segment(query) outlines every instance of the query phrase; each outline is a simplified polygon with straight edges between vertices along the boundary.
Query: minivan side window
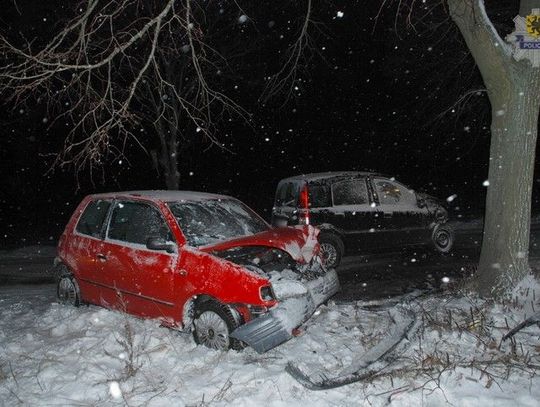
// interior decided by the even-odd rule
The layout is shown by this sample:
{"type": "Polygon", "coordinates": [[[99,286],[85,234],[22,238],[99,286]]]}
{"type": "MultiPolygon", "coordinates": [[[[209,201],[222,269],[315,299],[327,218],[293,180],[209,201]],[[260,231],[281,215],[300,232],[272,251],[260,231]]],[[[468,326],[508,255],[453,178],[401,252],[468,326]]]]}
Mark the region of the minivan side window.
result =
{"type": "Polygon", "coordinates": [[[166,223],[157,209],[150,205],[144,203],[125,201],[123,202],[117,202],[113,210],[107,234],[107,238],[138,244],[145,245],[150,237],[158,237],[168,241],[172,241],[172,236],[166,223]]]}
{"type": "Polygon", "coordinates": [[[86,207],[77,224],[76,228],[76,232],[86,235],[98,238],[101,237],[101,233],[104,221],[105,221],[111,202],[103,200],[98,200],[94,201],[91,201],[86,207]]]}
{"type": "Polygon", "coordinates": [[[368,203],[368,193],[366,183],[364,179],[356,179],[352,180],[347,180],[336,183],[332,186],[333,202],[335,206],[342,205],[359,205],[368,203]]]}

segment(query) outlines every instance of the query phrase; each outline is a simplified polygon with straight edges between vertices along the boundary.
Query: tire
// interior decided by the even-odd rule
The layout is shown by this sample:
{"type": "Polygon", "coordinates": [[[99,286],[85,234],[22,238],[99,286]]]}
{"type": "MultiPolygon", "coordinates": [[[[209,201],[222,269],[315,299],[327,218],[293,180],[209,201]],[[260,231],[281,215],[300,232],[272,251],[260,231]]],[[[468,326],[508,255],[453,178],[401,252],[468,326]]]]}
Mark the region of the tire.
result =
{"type": "Polygon", "coordinates": [[[231,349],[239,350],[244,348],[242,342],[230,337],[230,333],[236,329],[240,325],[239,321],[235,319],[230,308],[214,301],[206,301],[197,306],[195,313],[193,335],[194,339],[197,344],[206,346],[212,349],[224,351],[231,349]]]}
{"type": "Polygon", "coordinates": [[[335,235],[331,234],[323,234],[319,237],[319,241],[321,248],[321,257],[324,265],[329,269],[338,267],[341,261],[344,251],[344,247],[343,243],[341,239],[335,235]]]}
{"type": "Polygon", "coordinates": [[[450,252],[453,246],[454,242],[454,232],[452,228],[447,225],[443,224],[439,224],[434,227],[432,232],[431,239],[431,243],[436,252],[444,254],[450,252]]]}
{"type": "Polygon", "coordinates": [[[76,280],[71,273],[65,271],[57,277],[57,283],[57,291],[56,289],[57,298],[60,303],[73,306],[78,307],[81,303],[80,291],[79,286],[76,280]]]}

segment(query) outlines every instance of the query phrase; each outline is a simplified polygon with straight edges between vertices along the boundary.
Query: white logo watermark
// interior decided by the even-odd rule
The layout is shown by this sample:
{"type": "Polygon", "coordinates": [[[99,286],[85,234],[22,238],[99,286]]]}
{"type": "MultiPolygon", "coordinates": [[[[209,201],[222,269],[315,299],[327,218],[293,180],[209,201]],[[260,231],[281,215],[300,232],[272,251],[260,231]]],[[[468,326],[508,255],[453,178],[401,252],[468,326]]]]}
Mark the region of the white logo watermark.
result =
{"type": "Polygon", "coordinates": [[[530,15],[525,17],[517,16],[514,18],[515,26],[515,31],[506,37],[506,41],[510,43],[514,46],[513,55],[515,59],[519,61],[525,59],[529,60],[534,67],[540,67],[540,9],[533,9],[530,15]]]}

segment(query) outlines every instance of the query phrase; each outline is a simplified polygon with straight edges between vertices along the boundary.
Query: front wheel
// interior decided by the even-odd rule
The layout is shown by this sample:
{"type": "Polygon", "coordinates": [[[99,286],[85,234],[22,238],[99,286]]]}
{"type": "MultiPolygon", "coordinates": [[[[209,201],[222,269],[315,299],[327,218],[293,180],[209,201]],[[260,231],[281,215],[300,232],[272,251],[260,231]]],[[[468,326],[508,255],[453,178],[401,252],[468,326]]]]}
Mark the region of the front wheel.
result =
{"type": "Polygon", "coordinates": [[[343,243],[340,238],[332,234],[322,234],[319,238],[321,252],[320,254],[324,265],[328,268],[336,268],[340,263],[343,255],[344,249],[343,243]]]}
{"type": "Polygon", "coordinates": [[[193,334],[195,342],[213,349],[224,351],[230,349],[234,349],[238,350],[243,348],[241,342],[229,336],[231,332],[235,330],[239,325],[232,314],[233,311],[224,305],[211,301],[206,301],[199,305],[195,311],[194,328],[193,334]]]}
{"type": "Polygon", "coordinates": [[[453,246],[454,242],[454,233],[452,228],[447,225],[441,224],[437,224],[433,230],[431,239],[432,245],[437,252],[442,253],[446,253],[450,252],[453,246]]]}

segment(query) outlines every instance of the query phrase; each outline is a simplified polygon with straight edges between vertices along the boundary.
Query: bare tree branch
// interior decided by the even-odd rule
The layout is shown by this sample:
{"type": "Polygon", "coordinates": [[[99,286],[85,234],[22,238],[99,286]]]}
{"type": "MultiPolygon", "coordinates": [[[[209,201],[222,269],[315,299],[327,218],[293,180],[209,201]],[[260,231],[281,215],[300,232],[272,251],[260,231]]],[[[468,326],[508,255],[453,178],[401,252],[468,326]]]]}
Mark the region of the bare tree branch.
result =
{"type": "MultiPolygon", "coordinates": [[[[216,120],[225,112],[249,120],[249,114],[232,99],[212,86],[207,75],[226,59],[206,42],[204,28],[198,21],[206,18],[204,5],[195,4],[190,0],[145,1],[141,0],[90,0],[81,2],[76,9],[81,11],[72,19],[51,39],[41,46],[36,45],[39,41],[17,43],[4,35],[0,35],[0,55],[4,56],[6,63],[0,67],[0,92],[7,102],[17,106],[26,104],[32,98],[45,100],[53,120],[66,119],[72,124],[61,153],[56,157],[55,166],[73,165],[78,169],[103,164],[104,160],[122,156],[128,142],[146,150],[140,138],[141,122],[144,118],[145,100],[149,95],[147,83],[151,83],[154,92],[174,98],[174,106],[183,112],[195,128],[213,144],[221,146],[213,131],[216,120]],[[188,86],[176,86],[172,81],[174,75],[162,75],[174,59],[194,69],[188,86]]],[[[163,112],[172,109],[170,105],[160,106],[161,112],[152,121],[165,117],[163,112]]]]}
{"type": "Polygon", "coordinates": [[[310,40],[309,29],[313,22],[311,18],[312,14],[312,0],[308,0],[303,23],[299,33],[296,39],[286,52],[287,57],[278,72],[272,76],[268,82],[261,98],[262,103],[266,102],[277,95],[282,93],[286,96],[286,100],[292,95],[293,91],[300,67],[300,59],[304,56],[306,51],[310,46],[311,38],[310,40]]]}

